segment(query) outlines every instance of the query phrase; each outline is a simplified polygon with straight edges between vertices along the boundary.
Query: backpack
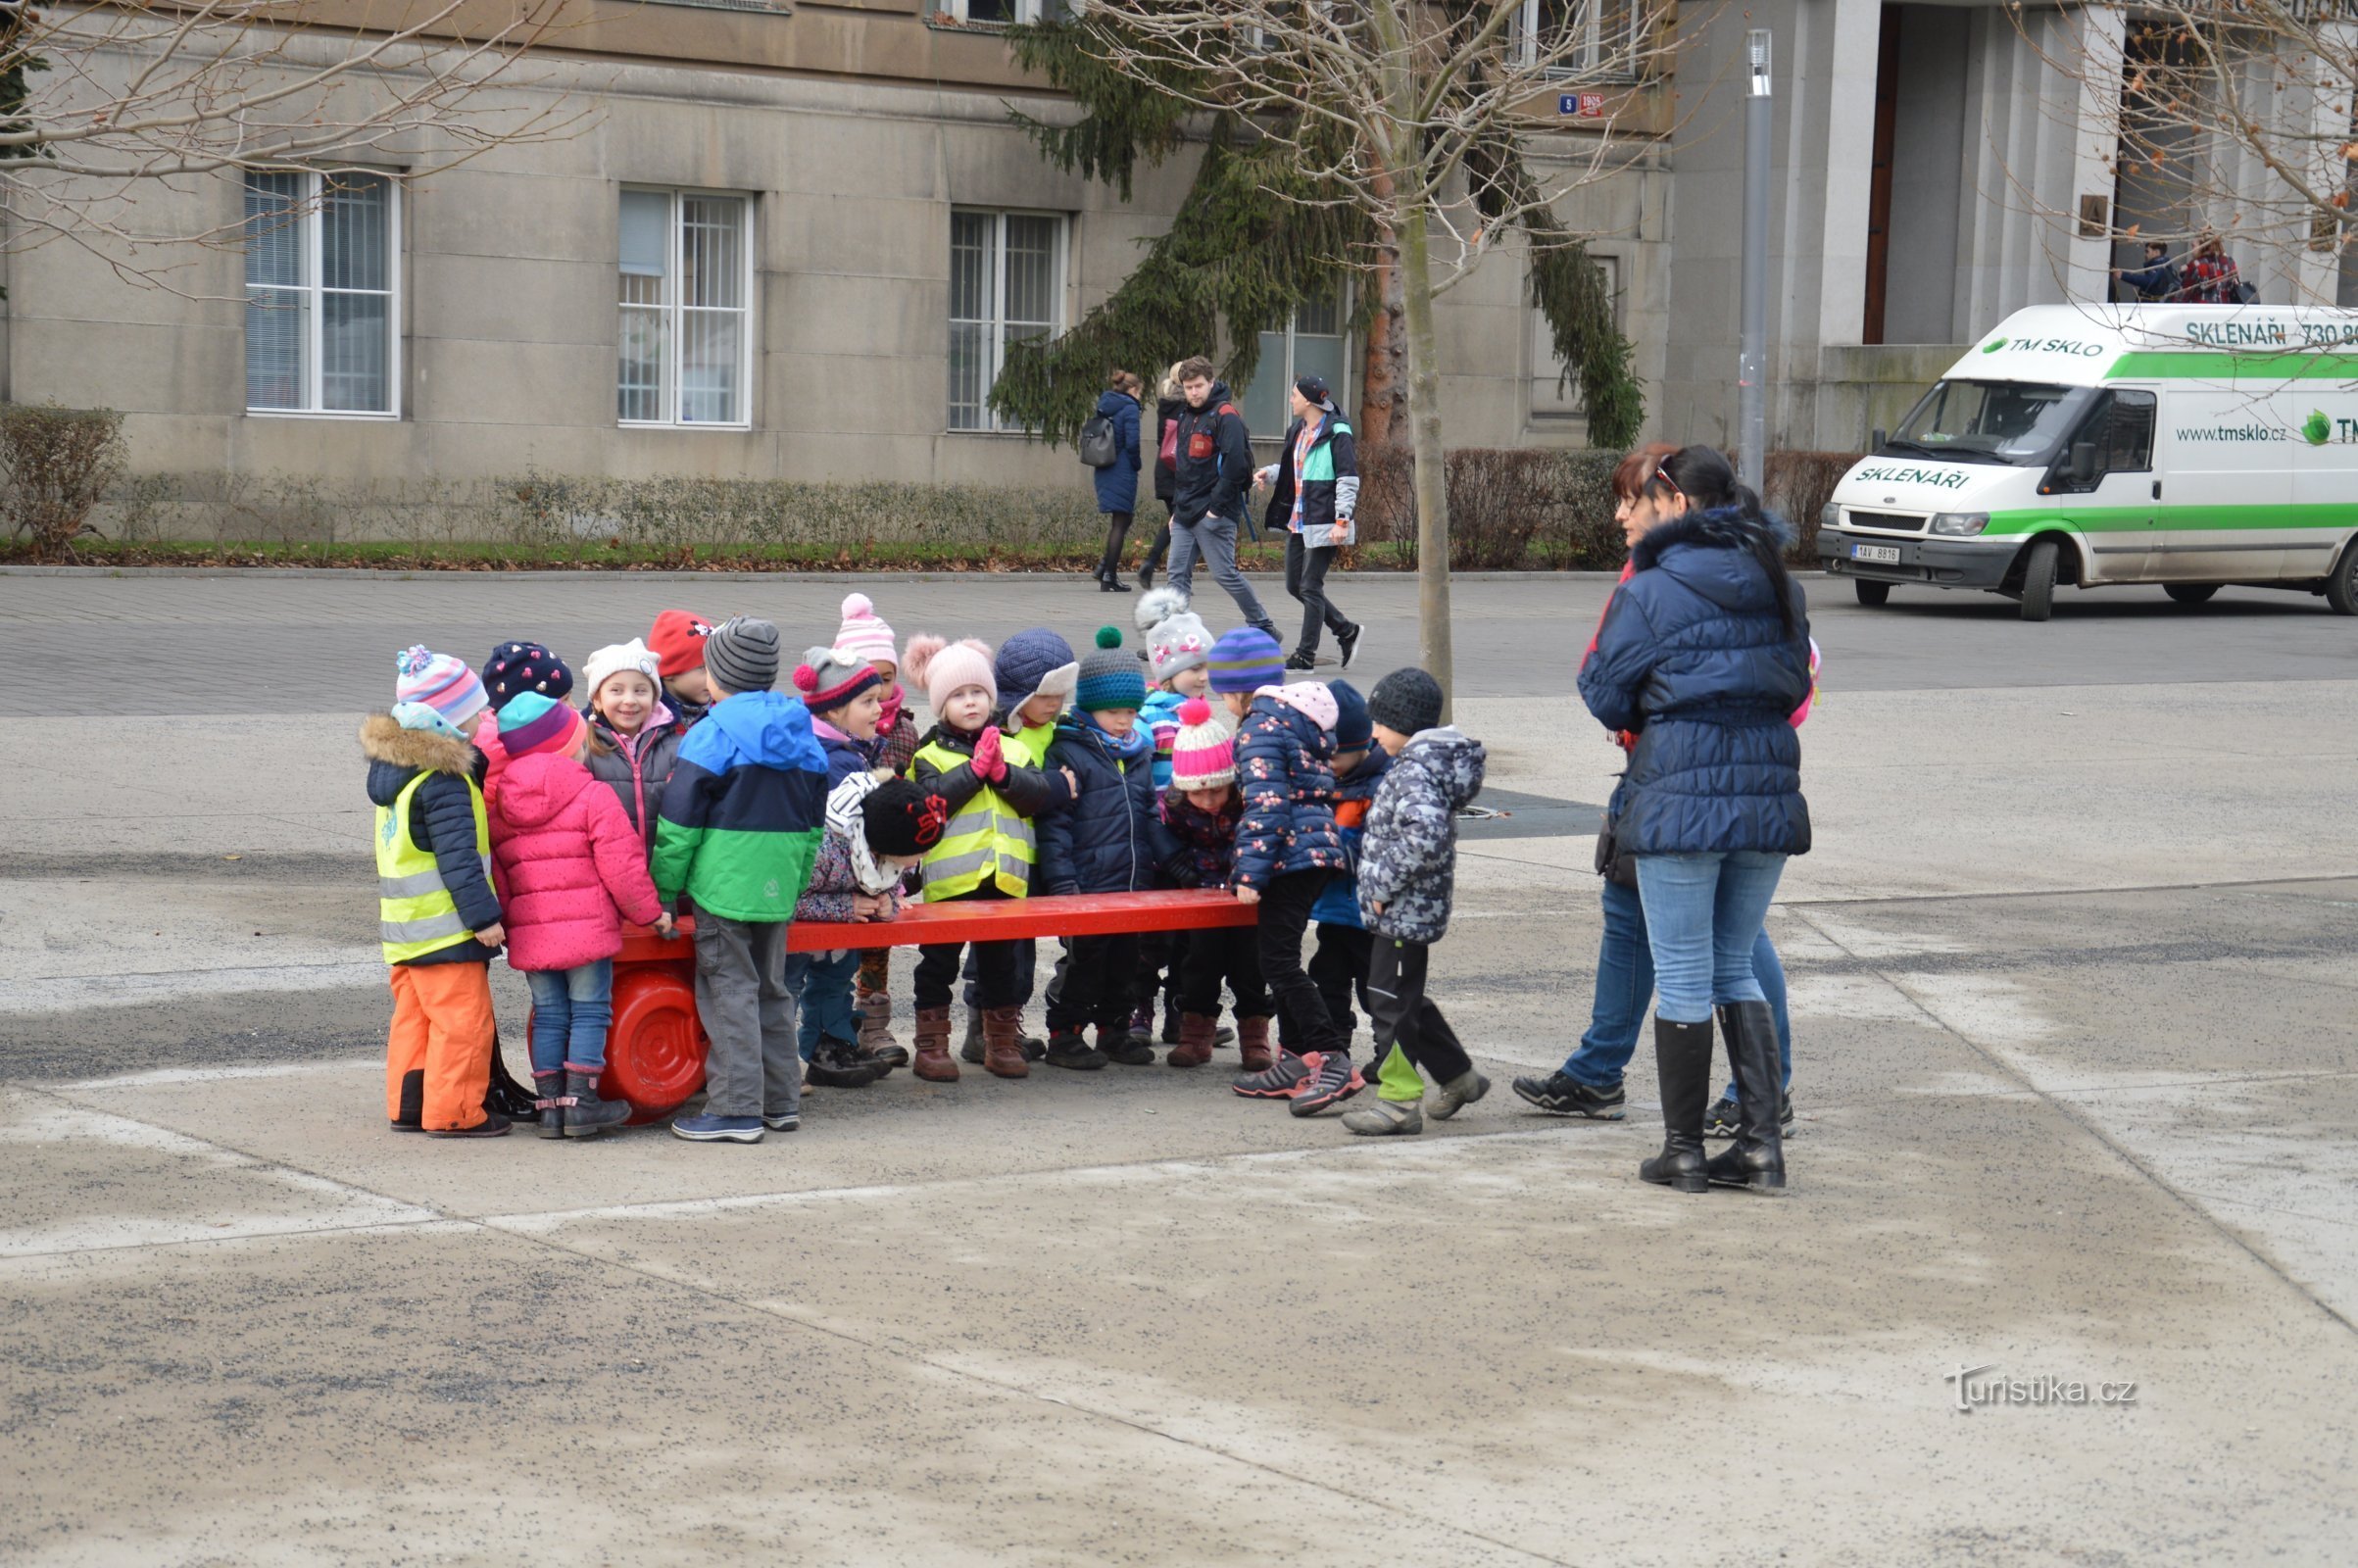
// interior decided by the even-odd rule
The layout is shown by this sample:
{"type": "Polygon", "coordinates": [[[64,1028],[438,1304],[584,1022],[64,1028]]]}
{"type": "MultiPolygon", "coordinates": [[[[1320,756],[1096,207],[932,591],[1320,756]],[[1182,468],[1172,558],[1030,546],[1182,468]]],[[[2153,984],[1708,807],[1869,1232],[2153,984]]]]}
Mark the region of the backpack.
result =
{"type": "Polygon", "coordinates": [[[1077,443],[1078,458],[1084,465],[1101,469],[1112,466],[1118,456],[1118,437],[1112,416],[1101,413],[1091,415],[1081,427],[1077,443]]]}
{"type": "Polygon", "coordinates": [[[1162,421],[1158,447],[1158,462],[1161,466],[1176,469],[1179,417],[1175,416],[1162,421]]]}

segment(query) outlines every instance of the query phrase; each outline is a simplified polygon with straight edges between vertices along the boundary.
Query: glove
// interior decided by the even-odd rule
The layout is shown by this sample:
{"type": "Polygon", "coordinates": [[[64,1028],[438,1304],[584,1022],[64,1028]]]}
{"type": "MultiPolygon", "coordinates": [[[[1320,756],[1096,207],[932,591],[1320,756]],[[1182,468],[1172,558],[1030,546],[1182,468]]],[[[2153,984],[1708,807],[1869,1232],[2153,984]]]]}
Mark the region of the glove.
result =
{"type": "Polygon", "coordinates": [[[975,743],[971,760],[971,765],[977,777],[989,783],[1003,782],[1007,776],[1007,764],[1001,751],[1001,731],[995,726],[986,726],[975,743]]]}

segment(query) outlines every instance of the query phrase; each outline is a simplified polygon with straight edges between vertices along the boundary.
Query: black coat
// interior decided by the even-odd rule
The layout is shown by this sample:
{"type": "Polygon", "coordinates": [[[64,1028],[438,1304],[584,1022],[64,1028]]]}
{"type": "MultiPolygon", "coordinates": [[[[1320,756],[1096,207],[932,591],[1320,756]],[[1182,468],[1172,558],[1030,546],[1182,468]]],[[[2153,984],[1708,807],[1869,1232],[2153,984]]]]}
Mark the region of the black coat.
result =
{"type": "Polygon", "coordinates": [[[1178,432],[1173,524],[1191,526],[1208,515],[1230,519],[1242,527],[1246,519],[1245,504],[1254,470],[1249,431],[1225,382],[1216,382],[1204,409],[1182,408],[1178,432]]]}

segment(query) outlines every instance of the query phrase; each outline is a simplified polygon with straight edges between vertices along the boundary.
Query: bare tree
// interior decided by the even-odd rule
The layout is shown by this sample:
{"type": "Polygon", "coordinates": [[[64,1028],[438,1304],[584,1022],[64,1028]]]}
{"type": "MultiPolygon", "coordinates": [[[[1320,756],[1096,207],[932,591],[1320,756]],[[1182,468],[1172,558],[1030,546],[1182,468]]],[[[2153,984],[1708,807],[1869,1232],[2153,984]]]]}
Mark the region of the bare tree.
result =
{"type": "Polygon", "coordinates": [[[462,0],[368,0],[336,8],[311,0],[213,0],[50,5],[0,0],[0,244],[14,251],[62,240],[87,249],[126,276],[159,282],[175,247],[243,239],[244,222],[154,232],[139,226],[155,209],[142,192],[224,173],[299,168],[331,172],[357,167],[394,168],[412,179],[447,170],[498,145],[562,137],[576,129],[585,111],[563,99],[538,95],[496,101],[525,50],[547,38],[562,0],[480,5],[462,0]]]}
{"type": "Polygon", "coordinates": [[[1291,199],[1351,204],[1368,217],[1379,237],[1374,256],[1350,259],[1364,271],[1397,278],[1407,370],[1407,416],[1415,467],[1422,662],[1448,692],[1452,691],[1448,509],[1435,299],[1470,274],[1505,234],[1535,216],[1552,229],[1552,197],[1610,173],[1609,135],[1597,135],[1553,191],[1542,190],[1512,153],[1520,137],[1555,120],[1559,94],[1620,90],[1643,74],[1667,43],[1658,0],[1085,0],[1075,10],[1092,36],[1088,48],[1110,67],[1157,89],[1188,94],[1200,107],[1293,123],[1301,182],[1288,188],[1291,199]]]}

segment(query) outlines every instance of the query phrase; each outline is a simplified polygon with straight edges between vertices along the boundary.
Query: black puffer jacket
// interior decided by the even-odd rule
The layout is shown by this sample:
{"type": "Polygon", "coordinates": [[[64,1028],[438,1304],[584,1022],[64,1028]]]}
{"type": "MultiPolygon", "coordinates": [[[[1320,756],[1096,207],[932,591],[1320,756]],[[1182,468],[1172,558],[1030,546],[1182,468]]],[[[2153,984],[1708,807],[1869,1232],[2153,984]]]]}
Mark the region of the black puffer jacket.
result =
{"type": "Polygon", "coordinates": [[[1059,720],[1048,756],[1048,772],[1069,767],[1080,782],[1080,795],[1067,806],[1042,814],[1037,823],[1044,893],[1051,895],[1141,891],[1156,886],[1157,858],[1152,834],[1154,811],[1154,748],[1149,732],[1135,728],[1123,742],[1114,740],[1083,715],[1073,714],[1059,720]]]}
{"type": "Polygon", "coordinates": [[[1249,431],[1225,382],[1216,382],[1203,410],[1182,407],[1177,439],[1173,524],[1191,526],[1207,515],[1230,519],[1242,527],[1246,518],[1246,499],[1254,470],[1249,431]]]}
{"type": "MultiPolygon", "coordinates": [[[[429,774],[414,798],[410,820],[412,838],[418,848],[433,855],[445,887],[469,930],[479,930],[501,921],[501,906],[476,845],[477,796],[469,781],[481,764],[480,755],[466,741],[433,732],[405,729],[387,713],[371,713],[359,730],[362,749],[368,761],[367,791],[372,805],[388,808],[418,774],[429,774]]],[[[407,961],[410,967],[459,962],[487,962],[497,952],[471,938],[407,961]]]]}

